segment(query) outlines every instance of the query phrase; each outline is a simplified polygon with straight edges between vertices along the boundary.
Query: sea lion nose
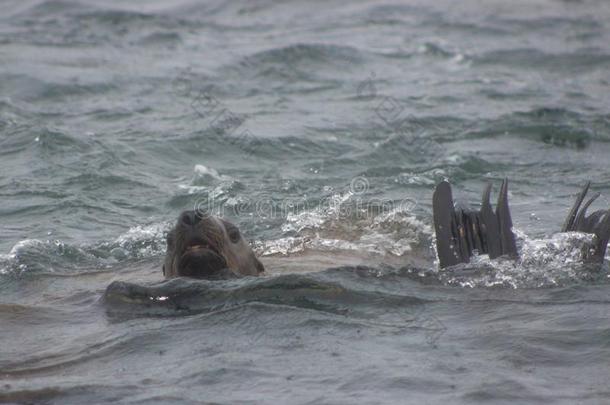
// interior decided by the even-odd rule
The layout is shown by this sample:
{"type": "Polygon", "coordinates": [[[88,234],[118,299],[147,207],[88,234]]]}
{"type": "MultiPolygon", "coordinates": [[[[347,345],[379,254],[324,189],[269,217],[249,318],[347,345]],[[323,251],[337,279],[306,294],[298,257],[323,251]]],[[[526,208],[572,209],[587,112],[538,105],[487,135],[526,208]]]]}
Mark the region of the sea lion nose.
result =
{"type": "Polygon", "coordinates": [[[197,224],[201,221],[202,217],[202,216],[195,211],[191,210],[192,211],[187,211],[183,212],[180,218],[180,221],[184,224],[189,226],[193,226],[197,224]]]}

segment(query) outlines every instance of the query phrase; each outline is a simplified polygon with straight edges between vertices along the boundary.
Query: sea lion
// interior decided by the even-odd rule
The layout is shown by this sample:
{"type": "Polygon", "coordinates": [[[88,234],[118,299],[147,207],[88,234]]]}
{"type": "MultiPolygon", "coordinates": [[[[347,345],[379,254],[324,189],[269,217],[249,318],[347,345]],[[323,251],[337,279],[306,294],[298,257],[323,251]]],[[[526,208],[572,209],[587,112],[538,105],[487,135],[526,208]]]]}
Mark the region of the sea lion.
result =
{"type": "Polygon", "coordinates": [[[163,269],[163,273],[166,278],[178,277],[182,276],[186,277],[210,279],[220,279],[244,276],[257,276],[264,271],[264,267],[256,257],[249,244],[243,237],[239,229],[233,224],[226,220],[200,212],[191,210],[181,213],[176,224],[168,234],[167,239],[167,251],[163,269]]]}

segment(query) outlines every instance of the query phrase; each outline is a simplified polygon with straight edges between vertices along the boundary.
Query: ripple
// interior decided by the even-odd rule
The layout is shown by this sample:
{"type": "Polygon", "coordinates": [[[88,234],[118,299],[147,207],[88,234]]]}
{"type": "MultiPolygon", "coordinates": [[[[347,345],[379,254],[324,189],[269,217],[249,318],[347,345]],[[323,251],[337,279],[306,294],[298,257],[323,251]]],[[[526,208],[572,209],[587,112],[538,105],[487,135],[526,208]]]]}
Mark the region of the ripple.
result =
{"type": "Polygon", "coordinates": [[[78,97],[87,98],[93,95],[99,95],[110,93],[119,89],[114,83],[110,82],[102,81],[90,83],[65,82],[44,80],[36,76],[32,76],[23,74],[10,74],[4,73],[0,75],[0,80],[7,82],[5,91],[9,94],[30,102],[63,101],[69,100],[73,97],[78,97]]]}
{"type": "Polygon", "coordinates": [[[322,81],[328,85],[336,81],[323,79],[322,73],[326,71],[333,72],[337,69],[346,70],[352,70],[360,64],[363,58],[360,51],[352,47],[344,46],[309,43],[299,43],[279,48],[275,48],[258,52],[243,58],[235,65],[230,66],[229,69],[236,69],[235,73],[240,76],[254,77],[259,79],[279,79],[294,82],[322,81]]]}
{"type": "MultiPolygon", "coordinates": [[[[252,302],[301,308],[339,315],[349,313],[353,316],[359,313],[366,318],[366,309],[358,309],[358,304],[367,307],[370,301],[383,302],[389,306],[396,305],[407,307],[420,304],[425,301],[415,297],[390,295],[378,292],[355,289],[342,285],[337,275],[342,272],[353,271],[355,268],[340,268],[326,272],[304,275],[295,274],[283,275],[270,278],[247,278],[234,281],[208,281],[181,279],[175,279],[151,285],[141,285],[116,281],[109,285],[104,295],[104,301],[110,314],[117,317],[152,316],[180,316],[219,311],[241,306],[252,302]]],[[[362,275],[366,275],[364,267],[359,269],[362,275]]],[[[371,275],[378,275],[380,270],[375,270],[371,275]]]]}
{"type": "Polygon", "coordinates": [[[473,60],[475,64],[486,65],[503,65],[515,68],[532,68],[543,69],[555,72],[570,73],[582,73],[606,67],[610,61],[610,55],[601,49],[584,49],[569,53],[550,53],[532,48],[524,48],[522,49],[517,49],[490,51],[478,56],[474,56],[473,60]]]}
{"type": "Polygon", "coordinates": [[[571,147],[579,149],[588,147],[593,140],[602,141],[610,141],[604,117],[597,115],[589,115],[578,113],[567,109],[542,107],[528,111],[512,113],[489,121],[480,123],[464,136],[469,137],[481,137],[504,135],[519,136],[539,141],[559,147],[571,147]]]}

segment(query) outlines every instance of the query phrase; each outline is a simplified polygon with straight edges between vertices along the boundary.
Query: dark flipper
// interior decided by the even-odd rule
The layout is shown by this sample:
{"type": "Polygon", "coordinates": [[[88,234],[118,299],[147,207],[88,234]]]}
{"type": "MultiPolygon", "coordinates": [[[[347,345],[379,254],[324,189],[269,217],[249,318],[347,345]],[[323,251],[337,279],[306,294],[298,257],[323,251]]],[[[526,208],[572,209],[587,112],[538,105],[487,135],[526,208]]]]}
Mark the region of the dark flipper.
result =
{"type": "Polygon", "coordinates": [[[598,193],[587,201],[584,205],[579,211],[577,216],[576,217],[572,226],[576,229],[582,228],[587,226],[586,223],[589,222],[589,218],[585,218],[586,212],[589,207],[600,195],[599,193],[598,193]]]}
{"type": "MultiPolygon", "coordinates": [[[[475,211],[460,207],[455,207],[449,183],[444,181],[437,186],[433,198],[433,210],[436,235],[437,250],[441,269],[461,263],[468,263],[475,250],[483,254],[487,253],[491,259],[504,255],[514,258],[518,257],[515,237],[512,231],[512,220],[508,204],[508,183],[506,179],[502,182],[495,213],[490,203],[491,185],[489,183],[483,192],[481,210],[475,211]]],[[[610,210],[598,210],[587,216],[587,209],[599,197],[598,193],[583,204],[591,184],[587,183],[577,197],[563,225],[562,232],[575,231],[594,234],[596,238],[595,246],[587,256],[589,262],[603,262],[610,237],[610,210]]]]}
{"type": "Polygon", "coordinates": [[[490,203],[490,197],[492,185],[489,182],[483,193],[482,206],[479,213],[480,219],[480,231],[481,237],[485,242],[486,248],[480,252],[487,252],[492,259],[502,255],[502,247],[500,238],[487,238],[487,235],[499,235],[499,228],[498,219],[493,210],[490,203]]]}
{"type": "Polygon", "coordinates": [[[433,211],[438,257],[442,268],[464,262],[459,252],[456,238],[457,232],[457,227],[455,221],[454,209],[451,188],[448,182],[444,181],[437,186],[433,195],[433,211]]]}
{"type": "Polygon", "coordinates": [[[593,250],[590,254],[587,259],[592,262],[603,262],[609,239],[610,239],[610,210],[599,210],[587,216],[586,211],[599,195],[597,194],[591,198],[581,207],[590,186],[590,181],[584,187],[577,197],[575,203],[570,211],[561,232],[575,231],[594,234],[596,237],[596,244],[593,250]]]}
{"type": "Polygon", "coordinates": [[[515,239],[512,229],[512,221],[509,210],[507,190],[508,184],[506,178],[502,184],[495,214],[490,204],[491,184],[486,187],[483,193],[481,211],[473,211],[466,208],[454,207],[450,184],[444,180],[437,186],[433,198],[433,209],[437,247],[437,251],[441,269],[460,263],[468,263],[475,250],[482,254],[487,253],[492,258],[507,255],[514,258],[518,257],[515,239]]]}
{"type": "Polygon", "coordinates": [[[496,210],[496,215],[498,219],[499,229],[499,234],[501,242],[501,254],[514,258],[518,258],[518,255],[515,238],[512,229],[513,226],[508,203],[508,179],[504,179],[502,183],[500,192],[498,198],[496,210]]]}
{"type": "Polygon", "coordinates": [[[610,210],[606,210],[604,215],[601,219],[595,231],[595,235],[597,236],[597,244],[595,249],[595,253],[590,259],[595,262],[603,262],[610,237],[610,210]]]}
{"type": "Polygon", "coordinates": [[[590,186],[590,182],[587,182],[580,194],[578,195],[574,204],[570,211],[562,228],[560,232],[566,232],[570,231],[573,227],[574,223],[578,210],[588,191],[590,186]]]}

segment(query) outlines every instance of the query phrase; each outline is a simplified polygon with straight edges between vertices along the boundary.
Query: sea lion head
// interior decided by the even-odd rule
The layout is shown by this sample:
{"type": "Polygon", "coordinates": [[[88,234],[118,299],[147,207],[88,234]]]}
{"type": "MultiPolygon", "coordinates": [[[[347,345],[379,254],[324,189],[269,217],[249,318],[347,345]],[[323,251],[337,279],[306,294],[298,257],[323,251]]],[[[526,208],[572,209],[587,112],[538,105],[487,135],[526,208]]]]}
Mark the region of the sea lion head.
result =
{"type": "Polygon", "coordinates": [[[243,237],[239,229],[229,221],[196,211],[184,211],[179,217],[177,223],[167,235],[167,251],[163,268],[163,272],[166,278],[178,277],[182,276],[195,278],[212,279],[230,278],[236,276],[256,276],[264,271],[264,267],[256,257],[249,244],[243,237]]]}

